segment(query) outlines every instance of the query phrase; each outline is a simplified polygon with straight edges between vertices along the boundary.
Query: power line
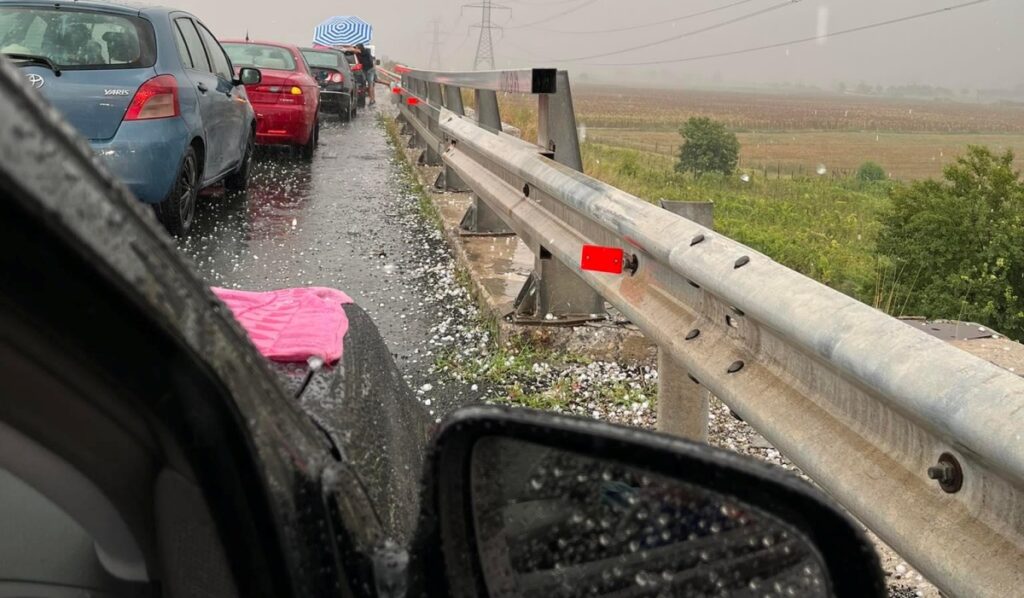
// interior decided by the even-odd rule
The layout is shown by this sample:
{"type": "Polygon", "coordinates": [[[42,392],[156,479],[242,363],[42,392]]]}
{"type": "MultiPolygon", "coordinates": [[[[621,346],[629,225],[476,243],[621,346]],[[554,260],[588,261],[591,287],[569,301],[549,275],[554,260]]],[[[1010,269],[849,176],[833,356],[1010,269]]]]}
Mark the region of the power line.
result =
{"type": "Polygon", "coordinates": [[[547,17],[541,20],[525,24],[513,26],[509,26],[508,29],[521,29],[530,27],[547,22],[578,11],[591,5],[599,0],[585,0],[582,4],[568,9],[564,11],[547,17]]]}
{"type": "Polygon", "coordinates": [[[673,18],[637,25],[597,30],[577,31],[560,30],[537,28],[535,30],[553,33],[574,35],[579,34],[597,34],[616,33],[636,30],[648,28],[666,24],[679,22],[710,14],[759,0],[739,0],[722,6],[673,18]]]}
{"type": "Polygon", "coordinates": [[[783,2],[733,18],[729,20],[691,31],[632,47],[586,56],[549,61],[558,63],[577,62],[645,49],[717,29],[746,20],[799,3],[802,0],[784,0],[783,2]]]}
{"type": "Polygon", "coordinates": [[[690,62],[739,55],[816,41],[888,26],[957,10],[989,2],[991,0],[972,0],[972,1],[898,18],[869,24],[819,35],[788,41],[724,52],[694,56],[682,58],[653,61],[626,63],[587,63],[588,66],[602,66],[606,67],[627,66],[650,66],[690,62]]]}

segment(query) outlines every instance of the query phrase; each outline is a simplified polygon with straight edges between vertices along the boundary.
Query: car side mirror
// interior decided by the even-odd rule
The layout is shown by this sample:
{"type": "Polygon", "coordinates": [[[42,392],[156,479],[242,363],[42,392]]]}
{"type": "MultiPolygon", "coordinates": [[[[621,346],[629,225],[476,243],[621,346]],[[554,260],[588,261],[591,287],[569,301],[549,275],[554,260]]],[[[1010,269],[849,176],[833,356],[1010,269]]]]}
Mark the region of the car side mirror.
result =
{"type": "Polygon", "coordinates": [[[413,550],[413,584],[425,594],[464,597],[505,596],[663,596],[710,595],[884,596],[886,591],[877,554],[860,529],[822,494],[789,473],[725,451],[653,433],[545,413],[476,406],[459,412],[440,429],[430,456],[420,528],[413,550]]]}
{"type": "Polygon", "coordinates": [[[236,86],[241,85],[255,85],[261,83],[262,79],[262,74],[260,70],[248,67],[240,68],[239,74],[234,83],[236,86]]]}

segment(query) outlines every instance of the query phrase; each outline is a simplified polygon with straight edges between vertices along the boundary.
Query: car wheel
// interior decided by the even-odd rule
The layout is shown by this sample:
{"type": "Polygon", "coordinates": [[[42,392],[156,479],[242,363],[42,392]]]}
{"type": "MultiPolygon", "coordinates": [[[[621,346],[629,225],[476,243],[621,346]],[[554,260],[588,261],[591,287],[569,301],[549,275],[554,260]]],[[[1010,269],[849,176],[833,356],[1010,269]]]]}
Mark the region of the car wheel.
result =
{"type": "Polygon", "coordinates": [[[319,119],[317,119],[312,133],[311,133],[309,141],[303,146],[301,146],[301,157],[305,160],[312,160],[319,140],[319,119]]]}
{"type": "Polygon", "coordinates": [[[190,146],[184,154],[174,185],[166,198],[155,206],[158,218],[170,234],[177,236],[183,236],[188,233],[193,223],[197,198],[199,189],[199,171],[197,155],[194,148],[190,146]]]}
{"type": "Polygon", "coordinates": [[[227,177],[224,182],[225,188],[228,192],[235,193],[241,193],[247,190],[253,157],[255,152],[255,131],[250,131],[243,157],[238,169],[227,177]]]}

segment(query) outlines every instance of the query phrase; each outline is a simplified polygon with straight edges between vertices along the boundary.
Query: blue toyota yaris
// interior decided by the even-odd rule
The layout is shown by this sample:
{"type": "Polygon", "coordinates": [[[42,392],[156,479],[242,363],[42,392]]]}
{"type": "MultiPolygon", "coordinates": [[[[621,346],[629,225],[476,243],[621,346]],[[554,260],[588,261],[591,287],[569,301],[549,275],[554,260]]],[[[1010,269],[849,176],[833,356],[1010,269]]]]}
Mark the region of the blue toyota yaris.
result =
{"type": "Polygon", "coordinates": [[[199,190],[222,181],[229,192],[245,191],[255,144],[256,117],[246,95],[245,85],[260,83],[260,71],[246,68],[237,73],[214,35],[193,15],[171,9],[102,1],[0,0],[0,51],[21,68],[27,83],[47,98],[90,143],[109,169],[125,181],[139,199],[153,205],[160,220],[172,235],[186,234],[192,223],[199,190]]]}

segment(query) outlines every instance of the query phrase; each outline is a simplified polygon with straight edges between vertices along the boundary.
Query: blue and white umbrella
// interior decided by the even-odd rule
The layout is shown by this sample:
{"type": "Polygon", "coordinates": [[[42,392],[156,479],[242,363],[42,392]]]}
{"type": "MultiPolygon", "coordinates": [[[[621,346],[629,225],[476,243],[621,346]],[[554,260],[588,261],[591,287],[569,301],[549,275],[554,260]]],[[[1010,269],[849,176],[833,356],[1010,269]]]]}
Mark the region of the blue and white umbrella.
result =
{"type": "Polygon", "coordinates": [[[314,43],[323,46],[352,46],[358,44],[369,44],[372,38],[373,29],[370,24],[357,17],[351,16],[336,16],[327,20],[316,27],[314,35],[314,43]]]}

